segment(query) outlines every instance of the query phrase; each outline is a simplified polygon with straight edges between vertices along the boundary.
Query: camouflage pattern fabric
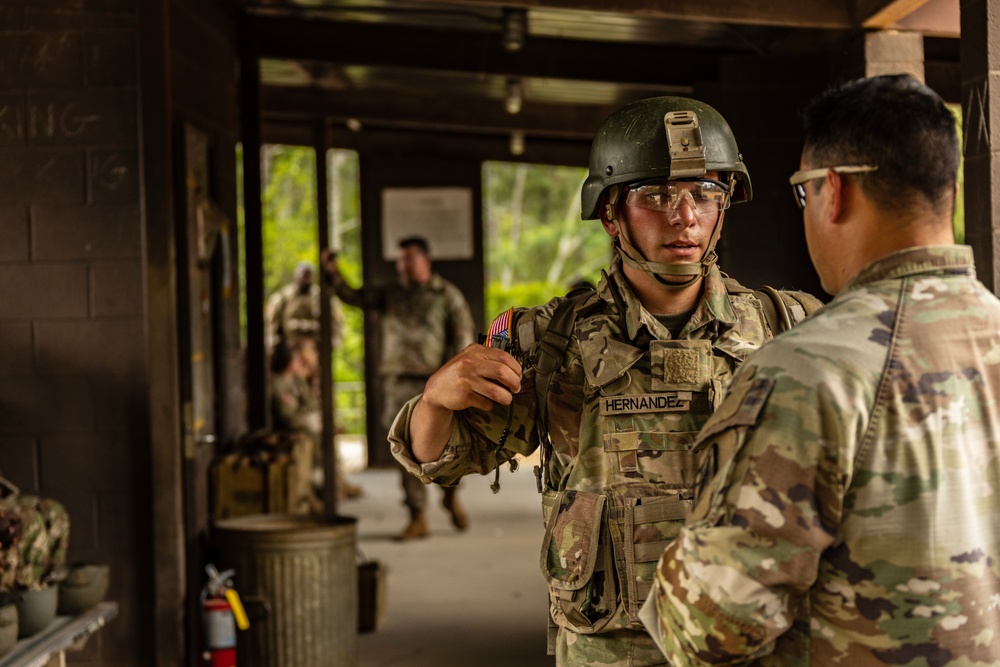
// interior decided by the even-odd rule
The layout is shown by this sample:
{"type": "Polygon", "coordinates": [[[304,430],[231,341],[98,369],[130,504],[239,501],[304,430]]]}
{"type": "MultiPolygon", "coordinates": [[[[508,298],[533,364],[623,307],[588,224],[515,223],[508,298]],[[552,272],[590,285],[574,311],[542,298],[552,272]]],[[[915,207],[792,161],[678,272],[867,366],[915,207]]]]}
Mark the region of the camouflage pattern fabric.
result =
{"type": "Polygon", "coordinates": [[[402,376],[426,379],[449,359],[465,347],[474,342],[477,329],[467,302],[459,288],[436,273],[422,286],[409,286],[395,284],[390,286],[353,288],[346,284],[338,272],[333,273],[332,282],[335,293],[346,304],[378,312],[380,316],[380,339],[379,374],[385,378],[402,376]]]}
{"type": "Polygon", "coordinates": [[[0,510],[4,515],[11,513],[19,518],[20,536],[0,558],[0,589],[20,588],[31,589],[41,588],[49,577],[66,562],[70,528],[69,516],[62,504],[55,500],[28,495],[7,496],[0,503],[0,510]]]}
{"type": "Polygon", "coordinates": [[[20,557],[18,546],[21,535],[22,527],[21,517],[13,509],[0,504],[0,592],[8,591],[14,588],[18,569],[20,562],[20,557]]]}
{"type": "Polygon", "coordinates": [[[1000,665],[1000,524],[997,520],[1000,450],[1000,301],[976,280],[971,248],[936,246],[896,252],[866,266],[821,313],[767,345],[739,370],[726,400],[702,431],[696,446],[705,461],[702,493],[686,526],[662,558],[643,618],[673,664],[844,665],[1000,665]]]}
{"type": "MultiPolygon", "coordinates": [[[[388,428],[404,403],[421,392],[427,379],[450,358],[475,341],[476,326],[466,299],[459,288],[436,273],[422,286],[406,286],[399,284],[388,286],[351,288],[336,271],[331,277],[335,293],[345,304],[380,312],[381,340],[379,367],[382,407],[381,420],[384,428],[388,428]]],[[[426,507],[426,489],[423,483],[403,471],[402,478],[405,505],[417,511],[426,507]]]]}
{"type": "MultiPolygon", "coordinates": [[[[297,336],[305,336],[317,339],[319,332],[321,287],[313,283],[306,294],[301,294],[297,284],[291,283],[279,289],[269,298],[265,307],[266,339],[267,349],[272,350],[279,342],[286,342],[297,336]]],[[[343,332],[343,314],[339,300],[331,297],[331,330],[332,344],[335,348],[341,344],[343,332]]]]}
{"type": "Polygon", "coordinates": [[[319,393],[306,379],[298,375],[276,375],[271,378],[272,423],[275,431],[302,431],[317,439],[322,428],[319,393]]]}
{"type": "MultiPolygon", "coordinates": [[[[319,389],[297,373],[271,376],[271,398],[272,426],[275,431],[286,434],[290,459],[288,466],[290,485],[289,513],[306,513],[320,504],[313,488],[313,470],[323,466],[323,454],[321,448],[322,420],[319,389]]],[[[338,478],[343,486],[344,475],[338,466],[338,478]]]]}
{"type": "MultiPolygon", "coordinates": [[[[520,393],[515,396],[513,424],[505,446],[509,453],[529,454],[549,438],[552,446],[543,452],[545,491],[542,498],[547,530],[541,553],[541,570],[549,584],[551,617],[559,629],[556,652],[559,665],[658,665],[664,660],[638,618],[639,606],[648,594],[657,558],[677,533],[691,504],[696,466],[689,447],[721,397],[736,367],[771,335],[756,297],[714,268],[706,278],[703,298],[676,339],[631,293],[617,260],[592,296],[579,309],[575,329],[561,366],[551,379],[547,399],[547,431],[539,435],[534,366],[526,363],[520,393]]],[[[449,443],[438,461],[421,465],[413,460],[408,443],[408,423],[415,399],[402,409],[389,435],[394,454],[411,472],[425,480],[448,484],[469,473],[487,474],[497,466],[496,442],[507,422],[507,407],[499,406],[489,413],[472,409],[459,413],[449,443]]],[[[540,307],[515,310],[512,327],[514,355],[527,360],[536,359],[538,343],[562,297],[540,307]]]]}
{"type": "MultiPolygon", "coordinates": [[[[384,378],[381,385],[383,406],[380,417],[383,428],[388,430],[391,426],[396,415],[407,401],[422,392],[425,384],[425,379],[393,376],[384,378]]],[[[410,474],[406,470],[401,468],[401,483],[404,494],[403,504],[412,510],[421,511],[425,510],[427,505],[427,492],[425,484],[418,478],[410,474]]]]}

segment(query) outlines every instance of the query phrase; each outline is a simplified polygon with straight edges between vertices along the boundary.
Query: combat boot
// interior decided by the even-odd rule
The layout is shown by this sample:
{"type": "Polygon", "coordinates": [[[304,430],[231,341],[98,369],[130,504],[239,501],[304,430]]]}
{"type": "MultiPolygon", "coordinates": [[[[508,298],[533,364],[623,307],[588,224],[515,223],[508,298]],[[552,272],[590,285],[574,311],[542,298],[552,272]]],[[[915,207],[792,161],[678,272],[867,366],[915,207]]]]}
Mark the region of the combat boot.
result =
{"type": "Polygon", "coordinates": [[[407,541],[425,537],[429,535],[429,528],[426,521],[424,511],[410,508],[410,522],[402,532],[396,539],[402,541],[407,541]]]}
{"type": "Polygon", "coordinates": [[[468,528],[469,522],[468,516],[459,502],[457,496],[457,487],[443,487],[444,495],[442,503],[443,507],[448,511],[455,527],[460,531],[464,531],[468,528]]]}

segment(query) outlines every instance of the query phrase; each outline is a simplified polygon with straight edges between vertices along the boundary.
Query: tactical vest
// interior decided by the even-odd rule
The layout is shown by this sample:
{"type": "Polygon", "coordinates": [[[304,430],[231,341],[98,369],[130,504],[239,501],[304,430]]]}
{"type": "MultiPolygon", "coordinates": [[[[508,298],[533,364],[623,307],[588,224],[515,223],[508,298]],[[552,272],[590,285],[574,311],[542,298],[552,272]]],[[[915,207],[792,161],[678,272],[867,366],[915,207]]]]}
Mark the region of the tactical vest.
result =
{"type": "Polygon", "coordinates": [[[317,337],[319,332],[320,307],[318,291],[311,291],[306,294],[295,293],[287,298],[281,317],[281,333],[284,338],[299,336],[317,337]]]}
{"type": "MultiPolygon", "coordinates": [[[[543,508],[546,531],[539,564],[549,585],[552,618],[558,626],[587,635],[624,628],[643,630],[638,613],[650,590],[658,557],[677,534],[692,505],[698,464],[690,447],[699,431],[723,399],[730,378],[742,360],[737,345],[726,345],[726,333],[715,339],[648,340],[632,346],[616,316],[608,313],[593,291],[569,297],[558,306],[533,351],[538,410],[537,429],[542,448],[543,508]],[[548,433],[548,401],[552,377],[558,371],[563,385],[583,387],[584,402],[581,416],[580,451],[571,461],[555,461],[548,433]],[[577,340],[580,357],[567,358],[569,341],[577,340]]],[[[774,289],[751,292],[734,282],[726,284],[732,298],[757,299],[768,325],[767,338],[800,320],[821,304],[807,295],[789,303],[774,289]]]]}

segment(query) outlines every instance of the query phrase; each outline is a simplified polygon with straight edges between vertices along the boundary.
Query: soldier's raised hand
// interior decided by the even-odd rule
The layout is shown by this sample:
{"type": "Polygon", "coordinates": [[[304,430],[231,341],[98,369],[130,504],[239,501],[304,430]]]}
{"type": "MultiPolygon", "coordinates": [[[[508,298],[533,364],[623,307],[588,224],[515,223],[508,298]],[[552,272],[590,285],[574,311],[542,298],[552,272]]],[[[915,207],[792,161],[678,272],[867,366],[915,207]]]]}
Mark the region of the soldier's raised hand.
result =
{"type": "Polygon", "coordinates": [[[436,460],[443,450],[452,428],[454,412],[472,407],[488,411],[496,404],[509,405],[520,388],[522,374],[520,365],[511,354],[496,348],[473,343],[457,354],[428,379],[422,397],[415,407],[410,422],[410,431],[412,450],[416,459],[423,462],[436,460]]]}
{"type": "Polygon", "coordinates": [[[454,411],[468,408],[491,409],[495,403],[509,406],[514,396],[521,388],[521,365],[508,353],[493,347],[473,344],[458,353],[432,375],[424,388],[424,400],[438,407],[454,411]]]}

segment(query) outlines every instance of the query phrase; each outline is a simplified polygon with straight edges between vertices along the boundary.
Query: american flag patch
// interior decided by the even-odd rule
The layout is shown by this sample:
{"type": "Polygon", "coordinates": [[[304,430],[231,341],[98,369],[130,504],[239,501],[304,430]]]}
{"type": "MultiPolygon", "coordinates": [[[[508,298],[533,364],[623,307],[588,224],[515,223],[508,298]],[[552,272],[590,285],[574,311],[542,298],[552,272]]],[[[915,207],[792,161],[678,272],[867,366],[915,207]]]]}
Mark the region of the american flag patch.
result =
{"type": "Polygon", "coordinates": [[[485,345],[492,347],[499,347],[506,350],[509,345],[510,339],[510,335],[509,331],[513,308],[511,308],[499,315],[492,323],[488,331],[486,338],[485,345]]]}

